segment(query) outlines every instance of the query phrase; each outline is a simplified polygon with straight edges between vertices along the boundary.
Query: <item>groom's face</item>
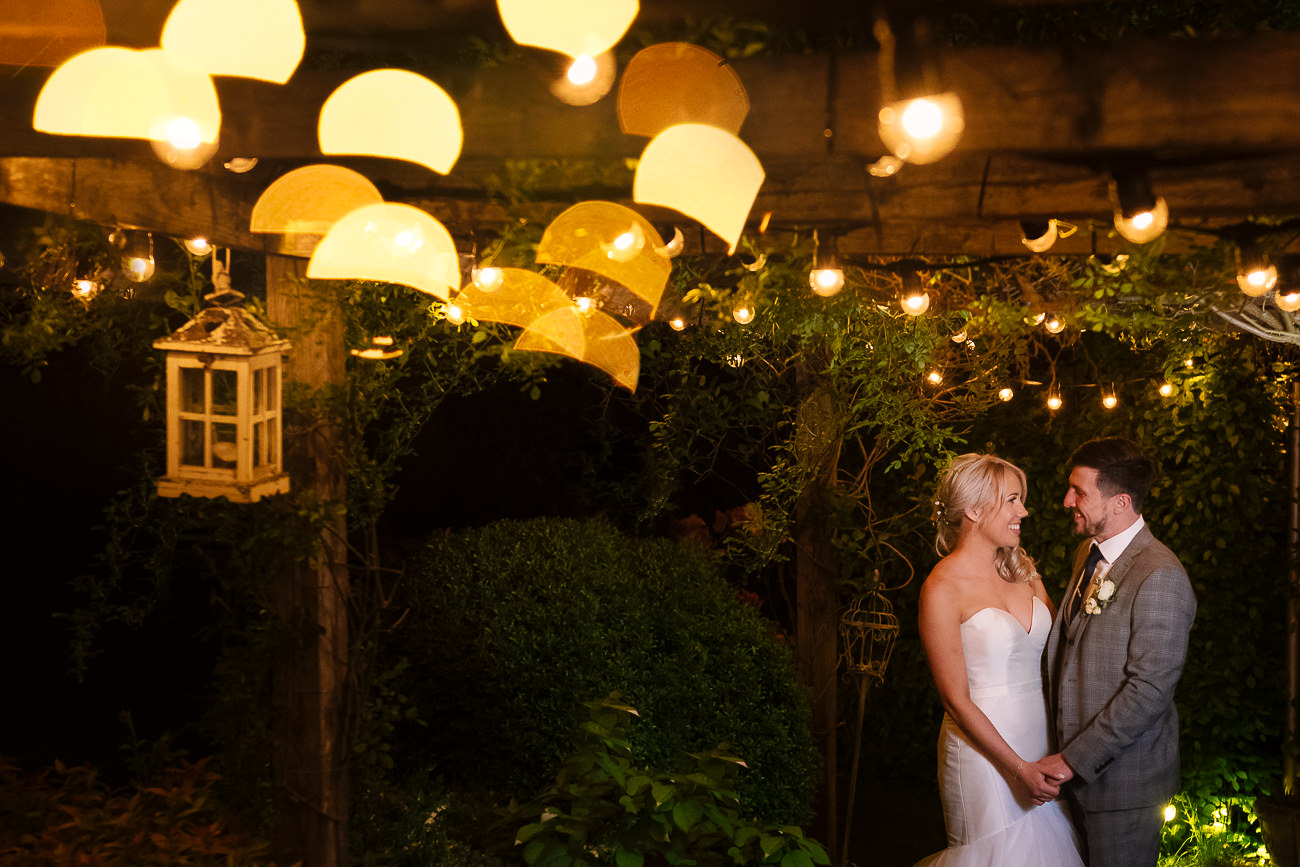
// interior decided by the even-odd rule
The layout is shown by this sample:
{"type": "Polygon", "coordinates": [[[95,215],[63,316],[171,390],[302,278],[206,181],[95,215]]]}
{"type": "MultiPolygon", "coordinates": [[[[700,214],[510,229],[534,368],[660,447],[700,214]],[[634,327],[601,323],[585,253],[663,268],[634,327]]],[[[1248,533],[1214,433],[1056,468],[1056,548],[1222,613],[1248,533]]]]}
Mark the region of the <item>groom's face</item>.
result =
{"type": "Polygon", "coordinates": [[[1072,471],[1069,478],[1069,485],[1063,504],[1073,515],[1076,533],[1089,536],[1096,536],[1102,539],[1108,538],[1107,525],[1113,511],[1110,507],[1112,498],[1104,495],[1099,489],[1097,483],[1098,471],[1092,467],[1076,466],[1072,471]]]}

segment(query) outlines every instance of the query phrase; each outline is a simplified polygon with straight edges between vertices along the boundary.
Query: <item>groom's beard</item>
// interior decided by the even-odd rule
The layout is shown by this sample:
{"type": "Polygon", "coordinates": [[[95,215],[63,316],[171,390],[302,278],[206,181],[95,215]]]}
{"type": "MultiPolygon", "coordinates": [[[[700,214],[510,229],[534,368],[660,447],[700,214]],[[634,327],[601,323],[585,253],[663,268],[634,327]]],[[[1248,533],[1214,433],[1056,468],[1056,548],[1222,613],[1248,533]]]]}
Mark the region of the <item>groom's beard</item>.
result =
{"type": "Polygon", "coordinates": [[[1077,510],[1072,510],[1075,524],[1075,532],[1080,535],[1091,537],[1104,535],[1107,527],[1106,515],[1104,515],[1093,523],[1086,515],[1077,510]]]}

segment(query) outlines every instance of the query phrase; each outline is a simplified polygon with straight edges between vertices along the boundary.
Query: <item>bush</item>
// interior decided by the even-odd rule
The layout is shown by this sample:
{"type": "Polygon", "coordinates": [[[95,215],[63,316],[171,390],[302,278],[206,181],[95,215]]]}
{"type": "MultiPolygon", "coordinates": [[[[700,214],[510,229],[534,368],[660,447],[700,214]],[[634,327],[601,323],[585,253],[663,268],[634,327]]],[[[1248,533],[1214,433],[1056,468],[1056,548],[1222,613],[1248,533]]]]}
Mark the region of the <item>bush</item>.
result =
{"type": "Polygon", "coordinates": [[[212,789],[219,777],[205,768],[206,760],[169,769],[157,785],[117,792],[100,781],[97,771],[89,766],[67,767],[60,763],[38,774],[26,774],[7,761],[0,758],[0,858],[6,864],[95,864],[140,867],[147,865],[208,865],[226,867],[273,867],[268,842],[237,833],[225,827],[228,813],[212,801],[212,789]]]}
{"type": "Polygon", "coordinates": [[[412,768],[440,773],[451,786],[498,795],[528,795],[553,779],[587,702],[618,691],[644,715],[632,737],[635,752],[652,766],[671,767],[681,756],[726,742],[751,768],[737,789],[747,814],[766,821],[799,825],[810,817],[817,759],[809,731],[809,710],[789,654],[755,610],[739,603],[710,555],[675,542],[627,538],[602,523],[560,519],[504,522],[432,540],[409,574],[403,601],[410,608],[400,630],[387,637],[389,655],[409,658],[414,676],[407,689],[426,728],[399,728],[392,752],[412,768]]]}

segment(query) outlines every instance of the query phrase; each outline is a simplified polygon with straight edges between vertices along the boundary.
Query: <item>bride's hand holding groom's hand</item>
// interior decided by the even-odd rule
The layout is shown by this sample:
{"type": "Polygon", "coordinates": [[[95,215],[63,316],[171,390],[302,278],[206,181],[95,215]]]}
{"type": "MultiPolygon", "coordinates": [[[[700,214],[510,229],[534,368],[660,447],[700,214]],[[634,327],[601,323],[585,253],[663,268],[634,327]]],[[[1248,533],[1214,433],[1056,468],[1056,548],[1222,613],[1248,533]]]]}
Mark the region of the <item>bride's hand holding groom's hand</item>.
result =
{"type": "Polygon", "coordinates": [[[1023,762],[1015,769],[1015,778],[1024,786],[1034,803],[1040,805],[1056,799],[1059,795],[1060,787],[1064,780],[1058,778],[1053,771],[1041,761],[1035,762],[1023,762]]]}

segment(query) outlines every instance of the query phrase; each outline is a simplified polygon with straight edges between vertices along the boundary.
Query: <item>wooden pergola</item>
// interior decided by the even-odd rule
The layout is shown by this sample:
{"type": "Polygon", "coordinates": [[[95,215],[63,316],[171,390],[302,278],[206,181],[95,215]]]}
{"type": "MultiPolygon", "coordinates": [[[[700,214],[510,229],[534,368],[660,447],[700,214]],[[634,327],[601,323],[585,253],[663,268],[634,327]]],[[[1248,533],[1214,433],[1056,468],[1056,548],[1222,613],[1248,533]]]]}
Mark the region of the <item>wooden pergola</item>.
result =
{"type": "MultiPolygon", "coordinates": [[[[956,152],[935,163],[876,178],[867,169],[886,152],[875,127],[881,96],[880,58],[874,51],[758,57],[733,62],[752,106],[739,135],[760,159],[767,176],[750,214],[750,227],[832,229],[845,256],[1031,256],[1021,242],[1020,221],[1060,218],[1084,229],[1056,244],[1052,254],[1115,252],[1125,245],[1109,231],[1113,208],[1108,188],[1112,171],[1141,169],[1169,204],[1173,226],[1209,230],[1300,213],[1300,33],[1260,32],[1225,39],[1189,38],[1089,46],[988,46],[934,51],[934,70],[965,106],[966,129],[956,152]]],[[[547,91],[551,69],[541,58],[509,66],[472,68],[448,64],[421,70],[456,100],[465,130],[463,154],[449,176],[395,161],[325,159],[316,142],[317,115],[326,97],[344,80],[420,43],[496,27],[491,0],[410,0],[382,4],[351,0],[303,0],[309,52],[317,43],[368,63],[345,69],[300,68],[285,86],[231,78],[216,80],[224,119],[218,154],[204,169],[182,173],[160,163],[145,142],[51,136],[32,131],[29,119],[48,68],[10,69],[0,85],[0,203],[181,237],[203,235],[220,246],[267,254],[269,316],[295,343],[287,375],[313,388],[343,381],[342,317],[301,276],[309,249],[298,239],[249,232],[250,208],[270,182],[292,168],[317,161],[347,164],[373,179],[388,200],[417,204],[461,239],[489,234],[519,217],[544,223],[578,200],[605,199],[632,205],[629,173],[627,187],[558,186],[519,210],[489,196],[487,178],[513,160],[560,160],[615,164],[637,156],[647,141],[620,132],[614,93],[590,107],[560,105],[547,91]],[[256,157],[258,164],[243,174],[222,167],[232,159],[256,157]]],[[[346,747],[339,738],[347,660],[345,523],[340,516],[323,534],[318,556],[279,582],[280,610],[286,622],[309,625],[288,646],[277,670],[278,851],[310,866],[342,864],[346,854],[346,747]]],[[[665,24],[686,15],[731,14],[802,25],[870,27],[869,16],[852,4],[643,0],[643,25],[665,24]]],[[[801,591],[800,655],[805,675],[835,669],[835,589],[820,583],[801,591]]],[[[327,424],[317,428],[290,460],[294,487],[342,503],[345,483],[332,446],[340,431],[327,424]]],[[[154,46],[172,0],[104,0],[108,44],[154,46]]],[[[688,253],[725,254],[726,243],[671,212],[655,211],[650,217],[683,225],[688,253]]],[[[834,689],[815,709],[824,745],[834,742],[834,689]]],[[[1176,249],[1193,236],[1172,231],[1167,244],[1176,249]]],[[[953,3],[926,7],[940,15],[953,3]]]]}

